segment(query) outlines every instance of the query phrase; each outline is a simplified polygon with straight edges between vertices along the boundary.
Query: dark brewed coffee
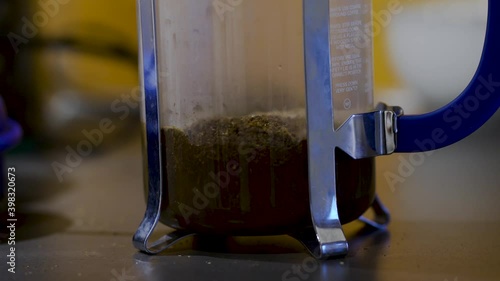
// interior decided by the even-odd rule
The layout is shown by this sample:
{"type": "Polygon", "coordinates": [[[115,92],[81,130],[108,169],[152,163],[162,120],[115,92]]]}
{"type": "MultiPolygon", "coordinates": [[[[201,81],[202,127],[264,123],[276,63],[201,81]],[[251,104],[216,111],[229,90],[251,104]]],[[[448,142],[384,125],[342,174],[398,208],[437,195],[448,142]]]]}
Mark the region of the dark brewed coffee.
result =
{"type": "MultiPolygon", "coordinates": [[[[200,121],[183,130],[167,127],[162,129],[163,174],[164,190],[162,221],[171,227],[186,229],[201,233],[243,235],[283,234],[297,231],[310,224],[306,129],[305,114],[293,113],[251,115],[237,118],[217,118],[200,121]]],[[[367,209],[374,197],[374,170],[373,159],[354,160],[340,150],[337,155],[338,187],[337,193],[341,221],[345,223],[355,219],[367,209]]]]}

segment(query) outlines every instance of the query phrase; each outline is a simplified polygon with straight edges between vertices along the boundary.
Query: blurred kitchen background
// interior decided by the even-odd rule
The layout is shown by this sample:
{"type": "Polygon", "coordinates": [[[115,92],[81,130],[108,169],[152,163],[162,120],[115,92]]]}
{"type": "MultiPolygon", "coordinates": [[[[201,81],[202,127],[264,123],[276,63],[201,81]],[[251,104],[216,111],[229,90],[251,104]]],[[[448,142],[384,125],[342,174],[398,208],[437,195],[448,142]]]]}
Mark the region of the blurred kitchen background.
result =
{"type": "MultiPolygon", "coordinates": [[[[81,139],[81,133],[83,129],[91,130],[104,117],[112,118],[110,108],[114,100],[121,99],[121,95],[129,94],[138,84],[137,51],[138,53],[137,30],[135,14],[135,1],[84,1],[80,0],[60,1],[21,1],[1,0],[2,22],[2,78],[1,82],[4,88],[2,95],[5,100],[12,118],[20,122],[25,131],[25,142],[37,148],[53,147],[53,145],[71,144],[81,139]],[[14,48],[11,42],[13,37],[11,32],[24,37],[26,41],[17,42],[14,48]]],[[[122,133],[133,125],[136,119],[130,118],[124,122],[116,123],[119,128],[115,133],[122,133]]]]}
{"type": "MultiPolygon", "coordinates": [[[[6,155],[7,165],[19,165],[18,200],[45,202],[44,207],[56,212],[58,207],[64,206],[70,219],[79,219],[75,227],[81,230],[84,226],[112,224],[120,232],[117,216],[123,221],[128,213],[138,223],[145,208],[141,199],[142,183],[140,141],[139,108],[131,97],[137,93],[138,79],[137,55],[138,47],[135,0],[62,0],[44,24],[36,26],[35,35],[19,44],[17,53],[8,38],[12,31],[20,36],[27,27],[24,17],[33,23],[33,16],[43,11],[38,0],[0,0],[0,76],[1,92],[10,116],[21,124],[25,132],[22,143],[6,155]],[[97,214],[87,209],[82,201],[85,196],[73,196],[62,203],[50,200],[56,194],[67,193],[78,188],[98,190],[91,183],[117,186],[117,190],[135,190],[132,197],[116,199],[131,207],[118,214],[97,214]],[[68,152],[67,147],[74,147],[85,137],[81,131],[98,129],[103,118],[110,118],[116,129],[104,135],[103,144],[92,148],[92,153],[82,161],[82,166],[65,173],[61,182],[54,171],[54,162],[65,163],[68,152]]],[[[375,37],[375,100],[401,106],[409,113],[422,113],[439,107],[460,93],[471,78],[479,62],[485,33],[487,0],[401,0],[401,12],[384,17],[392,0],[374,0],[375,25],[382,27],[375,37]]],[[[394,219],[500,219],[499,199],[498,182],[498,162],[499,119],[498,114],[486,126],[462,144],[436,152],[403,183],[394,190],[390,190],[384,176],[389,171],[396,172],[401,161],[396,155],[378,159],[378,189],[393,212],[394,219]],[[440,200],[448,199],[454,193],[456,198],[447,209],[440,208],[440,200]],[[481,188],[473,185],[478,178],[489,184],[481,188]],[[425,186],[451,186],[441,191],[425,186]],[[421,208],[423,202],[428,203],[428,208],[421,208]]],[[[97,203],[90,194],[87,199],[89,206],[97,203]]],[[[132,231],[128,225],[123,231],[132,231]]]]}

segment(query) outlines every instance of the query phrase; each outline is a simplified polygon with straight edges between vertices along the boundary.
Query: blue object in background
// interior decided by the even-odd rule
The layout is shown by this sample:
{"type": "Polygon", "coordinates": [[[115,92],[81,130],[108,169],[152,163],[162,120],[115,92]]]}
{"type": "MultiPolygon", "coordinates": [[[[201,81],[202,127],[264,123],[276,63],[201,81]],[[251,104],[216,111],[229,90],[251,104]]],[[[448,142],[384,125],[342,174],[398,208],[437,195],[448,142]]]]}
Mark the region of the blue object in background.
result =
{"type": "Polygon", "coordinates": [[[1,184],[0,191],[0,199],[2,199],[4,195],[4,186],[5,182],[4,180],[6,172],[3,168],[3,156],[6,151],[16,146],[20,141],[22,137],[23,132],[21,128],[18,123],[8,118],[7,112],[2,98],[0,96],[0,180],[1,184]]]}

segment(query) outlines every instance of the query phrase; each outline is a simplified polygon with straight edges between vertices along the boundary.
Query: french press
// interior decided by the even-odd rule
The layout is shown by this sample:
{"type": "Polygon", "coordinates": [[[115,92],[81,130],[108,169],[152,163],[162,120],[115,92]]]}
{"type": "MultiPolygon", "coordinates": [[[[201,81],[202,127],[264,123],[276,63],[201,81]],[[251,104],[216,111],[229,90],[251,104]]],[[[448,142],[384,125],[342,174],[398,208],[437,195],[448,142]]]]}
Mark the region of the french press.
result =
{"type": "Polygon", "coordinates": [[[490,0],[486,41],[480,65],[472,81],[460,96],[445,107],[427,114],[415,116],[404,115],[401,107],[373,106],[372,0],[138,0],[141,50],[140,60],[144,102],[142,117],[144,128],[145,189],[147,196],[146,214],[133,239],[135,247],[147,253],[154,254],[166,249],[184,237],[196,234],[219,235],[267,235],[288,234],[300,240],[315,257],[324,258],[346,255],[348,247],[341,225],[357,219],[382,229],[389,221],[389,214],[376,196],[374,182],[375,172],[374,157],[399,152],[417,152],[437,149],[459,141],[476,130],[494,114],[500,105],[500,54],[500,18],[492,15],[500,10],[500,2],[490,0]],[[153,243],[148,240],[159,221],[176,230],[153,243]],[[370,221],[361,215],[370,208],[374,209],[375,219],[370,221]]]}

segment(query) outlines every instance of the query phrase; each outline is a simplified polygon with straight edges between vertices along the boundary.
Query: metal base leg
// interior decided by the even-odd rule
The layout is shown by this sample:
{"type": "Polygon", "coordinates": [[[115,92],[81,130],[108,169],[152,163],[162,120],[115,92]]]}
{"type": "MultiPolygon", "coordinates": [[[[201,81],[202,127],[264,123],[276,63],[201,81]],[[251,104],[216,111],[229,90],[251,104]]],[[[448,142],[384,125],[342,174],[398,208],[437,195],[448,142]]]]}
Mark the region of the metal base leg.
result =
{"type": "Polygon", "coordinates": [[[135,247],[145,253],[150,254],[157,254],[171,247],[176,244],[183,239],[192,236],[196,234],[194,233],[179,230],[175,230],[175,231],[163,236],[159,239],[155,241],[151,242],[148,241],[150,235],[144,236],[139,234],[138,235],[139,231],[134,235],[133,240],[135,247]]]}
{"type": "Polygon", "coordinates": [[[372,219],[366,218],[368,217],[362,216],[358,219],[371,227],[378,229],[386,229],[390,221],[390,214],[388,210],[382,203],[378,195],[376,195],[374,201],[371,206],[371,208],[374,212],[375,217],[372,219]]]}
{"type": "Polygon", "coordinates": [[[292,237],[296,239],[303,244],[314,257],[318,259],[339,258],[348,254],[348,244],[341,227],[340,222],[338,225],[327,227],[329,228],[310,228],[304,229],[304,231],[299,233],[290,235],[292,237]]]}
{"type": "MultiPolygon", "coordinates": [[[[330,238],[336,238],[337,241],[325,244],[321,244],[318,239],[317,231],[322,231],[319,229],[309,228],[300,233],[290,235],[294,238],[301,242],[312,255],[319,259],[336,258],[340,258],[348,254],[348,244],[345,238],[340,225],[336,228],[328,228],[330,238]]],[[[156,254],[171,247],[183,239],[192,236],[196,235],[196,233],[178,230],[173,231],[172,233],[168,234],[153,242],[149,243],[149,238],[156,225],[154,222],[147,222],[142,225],[134,236],[133,240],[136,247],[142,251],[149,254],[156,254]],[[147,228],[147,226],[152,227],[154,228],[147,228]]],[[[370,208],[374,211],[375,216],[372,220],[364,216],[358,218],[368,226],[373,228],[382,230],[386,229],[390,221],[390,215],[387,209],[382,203],[377,194],[370,208]]],[[[327,233],[322,233],[323,237],[327,233]]]]}
{"type": "MultiPolygon", "coordinates": [[[[337,241],[332,243],[322,244],[319,239],[320,239],[319,235],[325,236],[325,233],[318,233],[318,229],[309,228],[300,233],[291,235],[294,238],[301,242],[313,256],[319,259],[336,258],[340,258],[348,254],[348,244],[343,234],[341,226],[339,224],[338,226],[324,230],[330,232],[329,238],[335,237],[337,241]]],[[[375,215],[374,219],[369,219],[363,216],[358,219],[364,223],[369,227],[379,230],[385,230],[390,222],[390,215],[386,207],[382,203],[378,195],[376,195],[374,201],[370,207],[373,211],[375,215]]]]}

